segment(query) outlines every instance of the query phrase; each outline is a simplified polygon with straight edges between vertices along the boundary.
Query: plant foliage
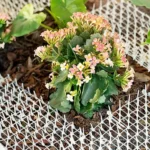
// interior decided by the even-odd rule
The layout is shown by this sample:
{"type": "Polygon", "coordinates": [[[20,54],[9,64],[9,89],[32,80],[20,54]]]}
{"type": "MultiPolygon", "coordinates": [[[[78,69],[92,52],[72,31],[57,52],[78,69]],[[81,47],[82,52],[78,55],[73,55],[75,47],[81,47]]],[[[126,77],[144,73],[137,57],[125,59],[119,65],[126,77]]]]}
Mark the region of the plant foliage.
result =
{"type": "Polygon", "coordinates": [[[132,3],[138,6],[144,6],[148,8],[150,8],[150,1],[148,0],[130,0],[132,3]]]}
{"type": "Polygon", "coordinates": [[[110,97],[118,94],[118,87],[121,87],[125,93],[131,87],[133,80],[133,69],[130,69],[129,64],[126,58],[122,41],[119,38],[118,33],[112,34],[110,24],[102,17],[90,14],[91,13],[83,13],[79,12],[74,14],[71,16],[72,22],[68,22],[66,28],[55,31],[44,31],[41,35],[46,41],[49,44],[46,46],[38,47],[35,51],[35,55],[41,58],[42,61],[52,62],[52,67],[51,82],[46,84],[46,88],[55,88],[55,92],[50,96],[50,105],[55,108],[62,112],[68,112],[72,109],[74,109],[79,113],[83,115],[88,118],[92,117],[94,112],[102,108],[112,104],[110,97]],[[123,69],[122,73],[118,73],[120,69],[123,69]]]}
{"type": "Polygon", "coordinates": [[[51,0],[51,10],[50,12],[51,14],[54,18],[59,27],[61,28],[66,26],[67,22],[71,21],[71,15],[75,12],[86,12],[86,8],[85,4],[86,0],[51,0]]]}

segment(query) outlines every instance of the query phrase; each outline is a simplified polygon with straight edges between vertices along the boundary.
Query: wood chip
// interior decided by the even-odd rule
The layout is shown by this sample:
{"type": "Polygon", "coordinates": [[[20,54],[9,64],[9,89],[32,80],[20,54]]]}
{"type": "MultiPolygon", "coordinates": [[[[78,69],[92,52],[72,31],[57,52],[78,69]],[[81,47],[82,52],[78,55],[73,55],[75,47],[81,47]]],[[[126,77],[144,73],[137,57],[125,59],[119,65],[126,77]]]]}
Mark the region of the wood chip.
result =
{"type": "Polygon", "coordinates": [[[143,82],[147,82],[150,81],[150,76],[145,75],[147,74],[135,72],[135,76],[136,80],[143,82]]]}

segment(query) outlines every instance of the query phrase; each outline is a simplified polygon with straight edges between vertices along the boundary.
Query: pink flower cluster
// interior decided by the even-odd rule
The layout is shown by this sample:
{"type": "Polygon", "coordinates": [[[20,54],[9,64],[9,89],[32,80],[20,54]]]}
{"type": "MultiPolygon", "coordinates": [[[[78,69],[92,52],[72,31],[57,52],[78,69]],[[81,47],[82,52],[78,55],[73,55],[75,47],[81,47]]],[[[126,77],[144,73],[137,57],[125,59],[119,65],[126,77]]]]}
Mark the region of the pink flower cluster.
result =
{"type": "Polygon", "coordinates": [[[114,46],[117,52],[116,51],[116,56],[118,60],[119,64],[119,67],[128,67],[128,65],[129,65],[125,55],[124,44],[120,39],[118,33],[115,33],[113,36],[114,42],[114,46]]]}
{"type": "Polygon", "coordinates": [[[129,71],[126,71],[122,78],[121,86],[122,86],[124,92],[127,92],[131,87],[133,83],[134,79],[134,71],[132,67],[129,71]]]}
{"type": "Polygon", "coordinates": [[[82,80],[83,78],[83,72],[80,68],[80,71],[79,68],[75,65],[73,65],[69,70],[69,72],[77,78],[77,79],[82,80]]]}
{"type": "Polygon", "coordinates": [[[92,43],[93,46],[94,44],[96,51],[103,52],[105,47],[105,44],[100,41],[100,39],[96,38],[95,38],[92,43]]]}
{"type": "Polygon", "coordinates": [[[64,39],[65,38],[69,37],[67,38],[69,38],[75,35],[76,33],[76,27],[74,26],[73,25],[70,21],[68,24],[68,28],[61,29],[57,31],[52,31],[48,30],[43,32],[42,34],[41,32],[41,35],[48,44],[53,46],[54,45],[58,48],[61,44],[61,43],[64,39]]]}
{"type": "Polygon", "coordinates": [[[94,56],[91,55],[93,54],[87,54],[89,55],[85,55],[86,62],[84,63],[87,64],[88,64],[90,68],[91,71],[90,71],[92,74],[95,73],[95,69],[96,65],[101,61],[94,56]]]}
{"type": "Polygon", "coordinates": [[[0,20],[2,20],[6,21],[10,19],[8,15],[4,13],[0,13],[0,20]]]}
{"type": "Polygon", "coordinates": [[[104,17],[94,15],[90,13],[86,13],[76,12],[78,13],[74,13],[72,17],[73,23],[79,27],[77,28],[81,28],[81,29],[83,28],[85,30],[89,30],[93,29],[97,31],[103,31],[101,30],[106,29],[110,30],[111,28],[111,27],[108,21],[103,18],[104,17]]]}

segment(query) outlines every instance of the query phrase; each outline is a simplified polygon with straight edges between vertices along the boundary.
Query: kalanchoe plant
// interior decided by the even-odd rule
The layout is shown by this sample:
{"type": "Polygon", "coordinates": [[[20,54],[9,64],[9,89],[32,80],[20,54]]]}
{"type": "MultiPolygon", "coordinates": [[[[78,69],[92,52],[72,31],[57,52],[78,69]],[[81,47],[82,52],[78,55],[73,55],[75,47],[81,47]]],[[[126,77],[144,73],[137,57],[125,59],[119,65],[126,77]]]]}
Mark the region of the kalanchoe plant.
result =
{"type": "Polygon", "coordinates": [[[68,22],[67,27],[63,29],[56,31],[44,31],[41,35],[45,40],[48,44],[47,46],[38,47],[35,51],[35,55],[41,58],[42,61],[52,62],[52,73],[50,74],[51,82],[46,84],[46,88],[55,88],[56,90],[50,97],[50,105],[55,108],[64,113],[69,112],[73,108],[79,113],[83,115],[88,118],[92,117],[93,113],[101,108],[112,104],[110,100],[110,95],[118,95],[118,88],[121,87],[125,93],[131,86],[133,81],[134,73],[133,69],[129,67],[129,64],[126,58],[122,41],[119,38],[118,33],[112,34],[111,31],[111,27],[109,23],[103,17],[90,14],[91,13],[82,13],[78,12],[73,14],[72,18],[72,22],[68,22]]]}

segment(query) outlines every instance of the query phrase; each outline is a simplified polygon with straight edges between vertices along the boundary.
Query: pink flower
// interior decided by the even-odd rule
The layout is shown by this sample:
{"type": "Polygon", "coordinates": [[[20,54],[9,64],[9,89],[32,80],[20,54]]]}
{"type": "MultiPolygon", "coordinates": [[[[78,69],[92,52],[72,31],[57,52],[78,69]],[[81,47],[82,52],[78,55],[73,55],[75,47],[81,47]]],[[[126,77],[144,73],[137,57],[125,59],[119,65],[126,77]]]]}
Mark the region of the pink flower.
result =
{"type": "Polygon", "coordinates": [[[47,49],[43,46],[38,47],[35,51],[35,54],[33,55],[40,57],[42,57],[46,50],[47,49]]]}
{"type": "Polygon", "coordinates": [[[92,43],[92,45],[94,45],[96,49],[96,51],[100,51],[100,52],[104,50],[104,46],[105,46],[102,42],[101,43],[99,39],[95,38],[92,43]]]}
{"type": "Polygon", "coordinates": [[[95,70],[95,66],[100,62],[100,60],[96,58],[97,57],[90,55],[92,54],[87,54],[89,55],[85,55],[86,61],[88,65],[89,63],[90,68],[94,67],[94,71],[95,70]]]}
{"type": "Polygon", "coordinates": [[[107,42],[107,41],[106,37],[105,38],[104,36],[102,41],[105,45],[107,42]]]}
{"type": "Polygon", "coordinates": [[[69,69],[69,70],[71,74],[75,74],[78,70],[77,66],[75,65],[73,65],[73,67],[69,69]]]}
{"type": "Polygon", "coordinates": [[[95,72],[95,67],[93,65],[91,68],[91,73],[94,74],[95,72]]]}
{"type": "Polygon", "coordinates": [[[111,44],[108,44],[104,47],[109,51],[110,51],[112,47],[111,44]]]}
{"type": "Polygon", "coordinates": [[[133,80],[130,80],[127,85],[123,87],[123,91],[126,92],[130,89],[133,83],[133,80]]]}
{"type": "Polygon", "coordinates": [[[104,46],[106,46],[102,43],[98,43],[97,45],[96,43],[96,51],[98,51],[102,52],[104,50],[104,46]]]}
{"type": "Polygon", "coordinates": [[[83,75],[82,71],[78,71],[78,73],[77,71],[75,75],[78,79],[82,80],[83,79],[83,75]]]}
{"type": "Polygon", "coordinates": [[[92,58],[91,54],[86,55],[83,57],[85,57],[87,62],[89,62],[93,59],[92,58]]]}
{"type": "Polygon", "coordinates": [[[105,60],[109,58],[109,56],[108,52],[106,52],[102,53],[102,54],[105,60]]]}
{"type": "Polygon", "coordinates": [[[124,56],[121,58],[124,63],[126,63],[127,60],[125,56],[124,56]]]}
{"type": "Polygon", "coordinates": [[[94,56],[93,56],[91,61],[91,65],[89,66],[94,66],[95,67],[100,61],[94,56]]]}
{"type": "Polygon", "coordinates": [[[92,41],[92,45],[96,45],[100,42],[98,38],[94,38],[93,43],[92,41]]]}
{"type": "Polygon", "coordinates": [[[77,52],[82,48],[78,45],[75,45],[77,46],[72,49],[76,52],[77,52]]]}
{"type": "Polygon", "coordinates": [[[4,13],[0,13],[0,20],[2,20],[6,21],[10,19],[8,15],[4,13]]]}
{"type": "Polygon", "coordinates": [[[41,33],[42,38],[43,37],[49,37],[47,36],[51,33],[49,32],[51,31],[47,30],[41,33]]]}

